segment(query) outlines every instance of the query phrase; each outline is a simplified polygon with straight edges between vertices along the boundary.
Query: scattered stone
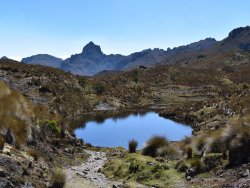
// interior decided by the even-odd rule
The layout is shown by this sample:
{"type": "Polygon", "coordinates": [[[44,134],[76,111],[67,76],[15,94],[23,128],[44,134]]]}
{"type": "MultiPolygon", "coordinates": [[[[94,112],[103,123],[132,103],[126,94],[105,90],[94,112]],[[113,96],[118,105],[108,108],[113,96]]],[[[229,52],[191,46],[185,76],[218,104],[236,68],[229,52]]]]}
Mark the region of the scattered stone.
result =
{"type": "Polygon", "coordinates": [[[190,181],[192,178],[189,176],[187,176],[186,179],[188,181],[190,181]]]}
{"type": "Polygon", "coordinates": [[[196,172],[194,168],[190,168],[186,170],[186,178],[187,176],[194,177],[196,174],[196,172]]]}
{"type": "Polygon", "coordinates": [[[246,170],[241,173],[240,172],[241,178],[245,178],[249,176],[250,172],[249,173],[249,169],[246,169],[246,170]]]}
{"type": "Polygon", "coordinates": [[[149,166],[153,166],[155,164],[153,162],[149,161],[148,160],[146,164],[149,166]]]}

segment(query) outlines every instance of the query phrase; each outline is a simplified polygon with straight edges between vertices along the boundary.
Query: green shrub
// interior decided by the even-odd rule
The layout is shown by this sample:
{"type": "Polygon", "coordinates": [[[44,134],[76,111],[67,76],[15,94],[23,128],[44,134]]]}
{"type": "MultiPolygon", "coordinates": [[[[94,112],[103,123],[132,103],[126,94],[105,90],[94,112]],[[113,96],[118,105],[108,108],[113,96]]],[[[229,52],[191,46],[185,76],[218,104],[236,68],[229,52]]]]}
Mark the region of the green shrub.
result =
{"type": "Polygon", "coordinates": [[[132,161],[129,166],[129,173],[135,173],[139,171],[140,167],[140,166],[136,161],[132,161]]]}
{"type": "Polygon", "coordinates": [[[61,133],[61,129],[58,125],[58,122],[54,120],[48,120],[43,122],[42,123],[42,124],[47,130],[53,134],[60,135],[61,133]]]}
{"type": "Polygon", "coordinates": [[[136,151],[137,145],[138,147],[138,142],[137,141],[133,139],[134,140],[129,141],[129,152],[131,153],[135,153],[136,151]]]}
{"type": "Polygon", "coordinates": [[[94,85],[93,88],[95,92],[95,93],[100,95],[104,93],[106,91],[105,87],[102,83],[98,83],[94,85]]]}
{"type": "Polygon", "coordinates": [[[222,164],[223,154],[215,153],[210,153],[212,154],[208,154],[202,158],[202,160],[205,166],[207,172],[208,171],[209,171],[222,164]]]}
{"type": "Polygon", "coordinates": [[[150,156],[152,157],[156,157],[157,151],[158,149],[162,147],[167,146],[169,145],[169,141],[164,137],[159,136],[155,136],[151,138],[151,139],[147,141],[146,145],[142,150],[142,155],[150,156]]]}
{"type": "Polygon", "coordinates": [[[55,188],[63,188],[66,182],[66,176],[62,169],[55,169],[52,174],[51,181],[52,179],[52,186],[50,187],[55,188]]]}

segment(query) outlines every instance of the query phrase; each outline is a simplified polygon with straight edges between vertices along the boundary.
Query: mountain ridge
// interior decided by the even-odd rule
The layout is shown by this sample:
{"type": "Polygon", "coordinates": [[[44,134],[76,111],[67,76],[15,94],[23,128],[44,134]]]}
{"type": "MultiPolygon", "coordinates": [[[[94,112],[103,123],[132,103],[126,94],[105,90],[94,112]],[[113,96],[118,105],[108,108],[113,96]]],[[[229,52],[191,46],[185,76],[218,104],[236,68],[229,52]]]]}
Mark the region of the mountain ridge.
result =
{"type": "Polygon", "coordinates": [[[22,62],[30,64],[37,64],[55,67],[60,69],[66,72],[70,72],[76,75],[92,76],[102,71],[115,71],[128,70],[139,67],[141,65],[148,67],[158,64],[175,64],[183,66],[205,67],[210,66],[208,60],[213,62],[215,55],[221,52],[225,55],[224,59],[226,59],[229,52],[232,56],[232,51],[250,51],[250,26],[237,28],[231,31],[225,39],[218,41],[213,38],[208,38],[185,45],[166,50],[157,48],[153,49],[148,49],[133,53],[129,55],[113,54],[108,55],[103,53],[100,46],[91,41],[83,47],[82,52],[71,56],[63,61],[60,59],[49,55],[42,57],[43,54],[33,56],[22,59],[22,62]],[[39,60],[40,57],[43,60],[39,60]]]}

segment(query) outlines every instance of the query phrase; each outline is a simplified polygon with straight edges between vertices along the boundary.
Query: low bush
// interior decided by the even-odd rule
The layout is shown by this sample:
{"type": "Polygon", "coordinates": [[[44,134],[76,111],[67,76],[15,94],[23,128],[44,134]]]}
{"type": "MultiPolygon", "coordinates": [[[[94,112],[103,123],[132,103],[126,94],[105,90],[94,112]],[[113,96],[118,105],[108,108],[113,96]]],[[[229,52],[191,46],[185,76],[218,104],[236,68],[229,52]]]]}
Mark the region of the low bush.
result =
{"type": "Polygon", "coordinates": [[[59,136],[60,134],[61,136],[61,128],[59,126],[57,121],[53,120],[46,120],[48,121],[41,122],[41,123],[43,127],[44,128],[51,133],[59,136]]]}
{"type": "Polygon", "coordinates": [[[209,171],[222,164],[223,154],[215,153],[211,153],[209,154],[208,154],[202,158],[202,160],[205,166],[207,172],[208,171],[209,171]]]}
{"type": "Polygon", "coordinates": [[[134,140],[130,140],[129,143],[129,152],[131,153],[135,153],[136,151],[137,145],[138,147],[138,142],[137,141],[133,139],[134,140]]]}
{"type": "Polygon", "coordinates": [[[157,155],[157,150],[162,147],[167,146],[169,145],[169,141],[164,137],[159,136],[155,136],[153,137],[149,140],[147,141],[146,145],[142,150],[142,155],[151,156],[151,157],[155,157],[157,156],[156,153],[157,155]]]}
{"type": "Polygon", "coordinates": [[[181,160],[176,163],[174,168],[178,171],[181,172],[186,172],[187,168],[188,170],[188,165],[186,164],[184,160],[181,160]]]}
{"type": "Polygon", "coordinates": [[[52,184],[51,188],[63,188],[66,182],[66,176],[62,169],[55,169],[52,174],[51,181],[52,179],[52,184]]]}

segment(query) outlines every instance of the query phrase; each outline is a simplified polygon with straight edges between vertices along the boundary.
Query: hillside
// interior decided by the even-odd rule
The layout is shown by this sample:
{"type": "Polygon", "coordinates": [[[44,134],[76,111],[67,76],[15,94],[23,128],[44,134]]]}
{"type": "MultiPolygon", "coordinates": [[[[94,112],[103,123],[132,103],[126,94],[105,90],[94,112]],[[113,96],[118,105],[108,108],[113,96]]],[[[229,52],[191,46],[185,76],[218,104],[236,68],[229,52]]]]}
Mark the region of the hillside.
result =
{"type": "MultiPolygon", "coordinates": [[[[38,132],[36,138],[40,138],[41,133],[46,138],[38,141],[39,145],[31,148],[43,152],[41,158],[50,166],[43,169],[58,165],[68,169],[65,159],[69,158],[75,164],[84,152],[83,148],[105,152],[108,159],[103,170],[106,176],[118,180],[125,178],[129,181],[145,184],[156,185],[162,187],[166,185],[184,183],[185,186],[194,185],[203,187],[204,181],[209,182],[213,185],[227,185],[229,179],[231,185],[238,185],[242,182],[248,182],[249,178],[237,180],[237,174],[244,172],[245,159],[250,152],[241,152],[247,150],[244,138],[248,139],[247,127],[241,129],[242,124],[248,125],[248,118],[250,110],[249,106],[250,96],[249,87],[250,83],[249,62],[244,64],[240,63],[230,67],[226,66],[218,70],[206,68],[194,68],[172,65],[157,65],[149,68],[143,67],[127,71],[101,74],[95,77],[81,77],[52,68],[38,65],[29,65],[3,58],[0,62],[0,79],[6,83],[9,87],[21,93],[25,98],[21,97],[20,102],[29,100],[30,110],[32,105],[42,105],[49,110],[32,111],[27,116],[26,111],[22,111],[21,117],[28,117],[34,115],[39,118],[39,114],[46,115],[51,118],[41,116],[41,120],[47,119],[51,121],[34,126],[35,122],[31,122],[28,127],[52,126],[55,132],[45,131],[51,129],[45,128],[42,132],[38,132]],[[118,110],[135,110],[139,108],[150,110],[156,110],[161,116],[190,124],[193,129],[193,137],[178,143],[174,146],[179,151],[184,153],[177,159],[184,160],[184,165],[192,166],[192,161],[205,158],[199,155],[203,148],[198,143],[205,144],[206,152],[210,153],[218,150],[211,150],[207,145],[216,141],[221,145],[225,145],[224,141],[216,140],[217,136],[227,131],[227,127],[236,129],[231,132],[239,132],[243,140],[236,140],[239,138],[233,136],[227,139],[235,145],[227,145],[227,151],[231,153],[223,164],[217,164],[218,168],[210,170],[213,166],[203,171],[196,171],[190,182],[185,180],[184,173],[174,169],[178,161],[167,159],[168,162],[159,162],[154,158],[141,155],[142,153],[130,154],[123,150],[94,148],[87,144],[82,146],[81,142],[69,135],[64,138],[58,135],[57,130],[67,130],[72,131],[76,127],[82,126],[82,117],[87,114],[87,121],[96,118],[102,122],[104,117],[97,112],[98,106],[103,104],[118,110]],[[197,158],[186,159],[185,152],[185,147],[191,147],[197,158]],[[139,169],[132,174],[130,169],[131,161],[137,161],[139,169]],[[148,169],[157,173],[159,178],[155,179],[143,169],[148,169]],[[228,162],[236,163],[239,167],[227,167],[228,162]],[[231,158],[236,155],[239,151],[241,158],[231,158]],[[138,179],[142,175],[147,179],[138,179]],[[50,116],[47,111],[57,116],[50,116]],[[174,174],[174,177],[169,177],[169,173],[174,174]],[[47,147],[44,153],[44,142],[47,147]],[[145,181],[151,177],[151,182],[145,181]],[[149,160],[152,166],[147,165],[149,160]],[[60,123],[55,124],[54,119],[60,123]],[[222,175],[217,179],[218,173],[222,175]],[[216,178],[216,182],[211,181],[216,178]]],[[[49,172],[38,180],[36,175],[30,177],[34,185],[44,185],[44,182],[50,183],[49,175],[53,172],[49,172]]],[[[15,157],[21,155],[24,160],[24,154],[12,149],[11,163],[18,169],[15,157]]],[[[24,165],[21,167],[27,170],[31,174],[37,168],[31,169],[24,165]]],[[[23,177],[22,172],[17,170],[19,178],[23,177]]],[[[119,114],[111,113],[111,117],[119,116],[119,114]]],[[[5,153],[0,155],[4,160],[7,154],[5,153]]],[[[3,169],[9,169],[7,162],[3,169]]],[[[5,145],[5,147],[17,147],[12,145],[5,145]]],[[[40,160],[34,164],[42,165],[40,160]]],[[[29,152],[30,146],[24,150],[29,152]]],[[[82,165],[90,165],[88,161],[82,165]]],[[[23,185],[20,181],[17,185],[23,185]]],[[[19,132],[12,128],[14,132],[19,132]]],[[[92,155],[97,156],[97,152],[92,155]]],[[[72,168],[70,172],[75,172],[72,168]]],[[[222,154],[215,155],[220,157],[222,154]]]]}
{"type": "Polygon", "coordinates": [[[55,68],[60,68],[63,61],[62,59],[58,58],[55,57],[50,55],[44,54],[39,54],[37,55],[32,56],[30,57],[24,58],[20,61],[27,64],[41,65],[48,66],[55,68]]]}
{"type": "MultiPolygon", "coordinates": [[[[153,66],[141,66],[131,69],[128,63],[126,70],[115,71],[111,70],[98,72],[95,77],[79,76],[47,66],[27,64],[11,60],[6,58],[0,59],[0,141],[3,140],[3,150],[0,154],[1,172],[7,175],[0,178],[0,184],[5,186],[11,183],[18,186],[24,185],[29,182],[36,186],[45,187],[51,184],[53,175],[52,169],[57,167],[64,168],[66,172],[74,175],[67,175],[70,185],[77,185],[81,182],[89,181],[97,185],[99,180],[113,185],[122,182],[133,185],[137,183],[150,186],[167,187],[177,185],[203,187],[207,185],[223,187],[234,186],[241,187],[250,183],[249,169],[250,91],[249,27],[233,30],[225,40],[217,42],[213,39],[209,39],[183,47],[166,51],[155,49],[133,54],[129,57],[131,61],[136,62],[152,55],[164,53],[169,54],[167,62],[153,66]],[[86,121],[95,120],[101,123],[107,117],[117,118],[139,110],[158,112],[160,116],[190,125],[193,130],[193,135],[178,142],[163,141],[164,145],[151,151],[146,145],[142,150],[132,154],[121,148],[105,148],[93,147],[89,144],[75,138],[73,133],[76,127],[83,127],[86,121]],[[72,165],[79,164],[85,161],[81,166],[72,167],[72,165]],[[88,161],[85,153],[91,154],[88,161]],[[104,108],[105,112],[100,112],[100,107],[104,108]],[[149,149],[149,154],[144,150],[149,149]],[[9,169],[15,169],[13,173],[9,169]],[[98,165],[98,169],[93,168],[98,165]]],[[[105,58],[129,58],[119,55],[104,55],[98,45],[91,43],[83,49],[82,54],[77,54],[66,60],[69,64],[75,65],[77,61],[69,63],[72,60],[91,60],[94,68],[96,62],[102,63],[105,58]]]]}

